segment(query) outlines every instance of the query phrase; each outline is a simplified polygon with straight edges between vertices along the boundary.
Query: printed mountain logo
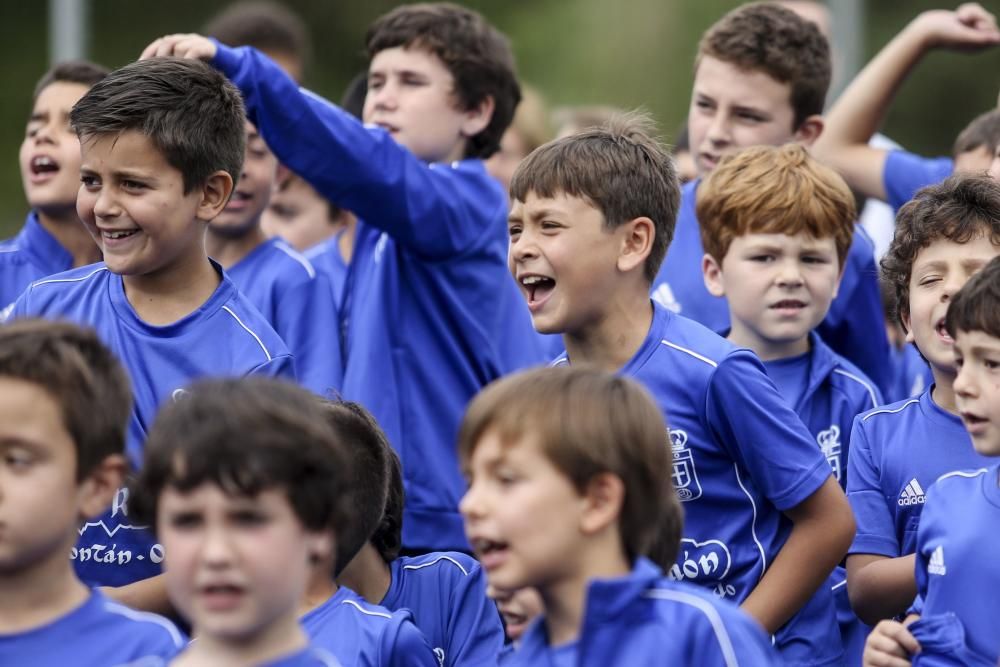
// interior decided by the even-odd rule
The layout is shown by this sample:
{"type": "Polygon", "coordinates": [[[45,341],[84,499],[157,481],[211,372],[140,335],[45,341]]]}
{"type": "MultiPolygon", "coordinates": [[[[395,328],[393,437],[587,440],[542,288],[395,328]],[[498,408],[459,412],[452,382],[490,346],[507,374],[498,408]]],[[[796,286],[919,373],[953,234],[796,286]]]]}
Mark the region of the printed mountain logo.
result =
{"type": "Polygon", "coordinates": [[[942,546],[937,546],[932,553],[928,566],[928,573],[931,574],[943,576],[946,574],[946,569],[942,546]]]}

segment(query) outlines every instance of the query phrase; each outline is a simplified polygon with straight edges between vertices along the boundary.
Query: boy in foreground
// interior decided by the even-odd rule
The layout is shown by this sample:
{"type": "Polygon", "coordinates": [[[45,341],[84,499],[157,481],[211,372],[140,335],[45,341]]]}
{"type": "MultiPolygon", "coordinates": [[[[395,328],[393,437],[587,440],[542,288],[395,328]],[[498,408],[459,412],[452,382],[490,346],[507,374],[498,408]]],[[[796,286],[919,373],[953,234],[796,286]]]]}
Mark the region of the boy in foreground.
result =
{"type": "Polygon", "coordinates": [[[127,376],[117,360],[92,332],[69,324],[27,320],[0,327],[0,475],[0,649],[0,665],[74,665],[94,667],[170,659],[183,648],[187,639],[166,619],[125,608],[85,585],[76,575],[70,558],[82,522],[95,520],[110,503],[126,472],[125,434],[131,401],[127,376]]]}
{"type": "Polygon", "coordinates": [[[738,608],[702,589],[670,579],[645,556],[667,519],[678,527],[683,518],[671,481],[671,458],[668,433],[658,406],[636,382],[597,369],[560,367],[523,372],[498,381],[483,391],[470,405],[460,431],[459,452],[470,486],[461,503],[467,534],[492,584],[506,590],[535,587],[544,601],[545,615],[531,626],[505,665],[646,665],[761,666],[778,662],[762,630],[738,608]]]}

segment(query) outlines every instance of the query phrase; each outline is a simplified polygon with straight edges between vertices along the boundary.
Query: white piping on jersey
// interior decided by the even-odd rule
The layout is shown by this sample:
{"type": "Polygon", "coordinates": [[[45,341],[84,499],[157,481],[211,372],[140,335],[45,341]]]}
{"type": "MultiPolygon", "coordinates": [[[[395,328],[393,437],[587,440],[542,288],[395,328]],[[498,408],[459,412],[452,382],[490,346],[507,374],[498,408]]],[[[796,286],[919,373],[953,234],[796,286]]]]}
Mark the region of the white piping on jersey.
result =
{"type": "Polygon", "coordinates": [[[853,374],[838,368],[833,370],[833,372],[844,376],[862,385],[868,393],[871,399],[873,408],[878,406],[878,402],[873,388],[865,381],[853,374]]]}
{"type": "Polygon", "coordinates": [[[757,547],[760,553],[762,562],[762,567],[761,578],[767,569],[766,553],[756,534],[757,509],[753,498],[744,485],[740,477],[738,465],[734,463],[734,470],[736,474],[737,482],[750,502],[753,513],[753,517],[751,527],[751,532],[753,540],[757,547]]]}
{"type": "Polygon", "coordinates": [[[835,590],[846,585],[847,582],[845,578],[845,580],[838,583],[831,587],[831,591],[835,590]]]}
{"type": "Polygon", "coordinates": [[[268,361],[272,361],[272,357],[266,347],[256,333],[246,326],[234,312],[227,306],[223,306],[222,309],[231,315],[243,329],[249,333],[258,343],[263,351],[268,361]]]}
{"type": "Polygon", "coordinates": [[[718,363],[706,357],[691,350],[675,344],[664,339],[661,339],[661,343],[667,346],[687,354],[715,368],[718,368],[718,363]]]}
{"type": "Polygon", "coordinates": [[[315,647],[311,651],[311,656],[319,659],[325,667],[341,667],[341,663],[337,660],[335,656],[324,649],[315,647]]]}
{"type": "Polygon", "coordinates": [[[183,638],[177,629],[170,622],[155,614],[144,612],[140,612],[111,601],[106,601],[104,607],[108,611],[136,621],[156,624],[166,630],[170,635],[175,645],[179,648],[183,647],[185,643],[183,638]]]}
{"type": "Polygon", "coordinates": [[[350,605],[354,607],[359,611],[367,615],[383,617],[388,619],[392,618],[391,614],[369,610],[364,609],[359,603],[354,600],[343,600],[342,604],[346,604],[350,605]]]}
{"type": "Polygon", "coordinates": [[[691,594],[663,589],[651,589],[643,593],[645,597],[650,598],[673,601],[692,606],[706,615],[718,640],[725,664],[732,667],[738,667],[739,663],[737,659],[732,641],[718,612],[711,604],[700,598],[691,594]]]}
{"type": "Polygon", "coordinates": [[[465,576],[469,575],[468,571],[456,560],[446,555],[442,555],[433,560],[433,561],[417,565],[404,565],[403,569],[417,570],[434,565],[443,560],[449,561],[459,568],[465,576]]]}
{"type": "Polygon", "coordinates": [[[107,267],[101,267],[84,276],[76,278],[56,279],[44,279],[32,283],[31,288],[46,284],[55,283],[59,283],[78,282],[86,280],[98,273],[104,271],[108,271],[107,267]]]}
{"type": "Polygon", "coordinates": [[[919,399],[915,398],[909,400],[897,408],[893,409],[887,409],[877,410],[869,413],[862,418],[862,421],[866,421],[873,416],[880,414],[892,414],[900,412],[912,404],[919,403],[919,399]]]}
{"type": "Polygon", "coordinates": [[[936,480],[939,481],[951,477],[960,477],[972,479],[980,476],[988,472],[987,467],[969,471],[953,471],[942,475],[936,480]]]}
{"type": "Polygon", "coordinates": [[[15,245],[6,246],[0,245],[0,253],[11,253],[16,252],[20,250],[19,246],[15,244],[15,245]]]}
{"type": "Polygon", "coordinates": [[[302,254],[287,246],[283,243],[280,242],[275,244],[276,247],[303,266],[311,279],[315,277],[316,273],[314,268],[308,260],[302,254]]]}

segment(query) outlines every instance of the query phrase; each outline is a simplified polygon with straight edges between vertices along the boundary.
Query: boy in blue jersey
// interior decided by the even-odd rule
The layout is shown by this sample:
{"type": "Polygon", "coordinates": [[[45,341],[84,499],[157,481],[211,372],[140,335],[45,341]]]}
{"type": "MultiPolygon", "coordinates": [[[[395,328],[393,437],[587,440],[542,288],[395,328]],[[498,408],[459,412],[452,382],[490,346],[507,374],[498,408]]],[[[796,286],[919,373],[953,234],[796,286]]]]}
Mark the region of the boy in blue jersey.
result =
{"type": "Polygon", "coordinates": [[[349,489],[351,516],[338,527],[336,550],[332,557],[316,563],[305,595],[300,605],[301,622],[315,644],[328,650],[346,667],[365,667],[372,665],[426,667],[441,667],[425,637],[415,625],[413,614],[406,609],[395,612],[360,594],[336,578],[368,541],[379,522],[387,491],[387,444],[377,438],[378,429],[369,413],[356,403],[323,401],[323,408],[327,422],[339,441],[345,443],[352,453],[352,483],[349,489]]]}
{"type": "Polygon", "coordinates": [[[354,590],[367,600],[391,611],[410,610],[415,623],[428,639],[441,665],[447,667],[471,667],[495,664],[503,643],[503,630],[496,607],[487,596],[485,578],[478,562],[466,554],[455,552],[435,552],[413,557],[399,556],[403,521],[404,493],[401,467],[398,458],[375,421],[362,407],[346,403],[352,414],[345,413],[343,408],[331,414],[337,427],[345,430],[345,439],[357,445],[355,467],[363,496],[355,498],[355,521],[369,528],[365,542],[350,560],[338,566],[337,582],[354,590]]]}
{"type": "Polygon", "coordinates": [[[848,471],[848,497],[857,519],[858,531],[847,558],[848,590],[852,605],[861,619],[870,624],[905,613],[916,593],[914,567],[917,531],[928,487],[943,474],[956,470],[982,467],[988,461],[974,450],[959,417],[953,385],[956,373],[952,339],[944,327],[948,305],[969,277],[1000,253],[1000,184],[985,176],[956,175],[923,190],[899,212],[894,240],[882,262],[884,278],[894,287],[897,314],[908,338],[930,365],[935,383],[919,397],[891,404],[858,416],[853,426],[848,471]]]}
{"type": "Polygon", "coordinates": [[[349,489],[352,467],[349,447],[331,431],[315,398],[301,387],[271,378],[205,379],[187,388],[185,397],[164,406],[150,432],[144,465],[132,487],[132,512],[150,525],[165,548],[165,586],[173,606],[190,622],[195,639],[178,658],[178,664],[216,665],[340,666],[331,652],[311,642],[298,620],[298,608],[313,569],[334,552],[337,532],[350,518],[349,489]]]}
{"type": "Polygon", "coordinates": [[[334,203],[355,213],[359,219],[341,310],[345,373],[342,394],[370,409],[401,456],[408,499],[403,541],[410,551],[467,549],[457,505],[464,488],[452,444],[463,407],[482,386],[507,372],[545,360],[541,340],[532,333],[524,305],[503,276],[507,245],[502,224],[508,207],[505,195],[481,162],[495,152],[520,96],[508,40],[474,11],[445,3],[404,5],[377,19],[368,31],[369,83],[363,116],[367,127],[336,106],[298,87],[278,67],[252,49],[232,49],[190,34],[165,37],[148,46],[143,55],[175,55],[208,59],[244,91],[250,116],[277,157],[334,203]]]}
{"type": "Polygon", "coordinates": [[[125,434],[131,401],[127,376],[118,361],[93,333],[70,324],[24,321],[0,328],[0,490],[0,665],[75,665],[93,667],[169,659],[179,652],[187,641],[170,622],[157,616],[132,611],[113,602],[78,579],[67,556],[76,542],[78,524],[98,517],[121,483],[127,463],[124,456],[125,434]]]}
{"type": "MultiPolygon", "coordinates": [[[[724,155],[755,145],[812,144],[823,130],[822,111],[830,77],[829,45],[815,24],[776,4],[758,2],[743,5],[725,15],[704,34],[699,45],[688,119],[689,141],[700,178],[709,173],[724,155]]],[[[892,382],[888,340],[884,332],[873,243],[858,225],[847,257],[839,293],[817,331],[831,348],[862,369],[882,389],[892,382]]],[[[683,186],[675,237],[653,283],[652,296],[664,306],[719,332],[730,326],[726,300],[708,293],[701,272],[702,248],[695,206],[699,178],[683,186]]]]}
{"type": "MultiPolygon", "coordinates": [[[[259,313],[205,253],[206,225],[225,207],[243,162],[244,114],[239,92],[215,70],[201,63],[164,59],[128,65],[99,82],[72,108],[71,121],[81,140],[81,185],[77,202],[78,215],[103,252],[104,262],[35,281],[16,302],[10,317],[37,316],[68,319],[93,326],[101,338],[122,360],[130,376],[134,399],[127,440],[127,454],[133,467],[141,465],[143,440],[159,405],[180,395],[192,380],[203,376],[293,375],[292,358],[282,341],[259,313]]],[[[127,491],[122,490],[103,519],[86,524],[75,558],[82,578],[89,584],[120,586],[158,574],[163,550],[127,518],[127,491]]],[[[140,608],[160,610],[154,603],[122,597],[140,608]]]]}
{"type": "Polygon", "coordinates": [[[876,55],[841,95],[828,114],[826,128],[814,145],[816,156],[839,171],[851,187],[865,196],[885,201],[898,210],[922,187],[938,183],[953,173],[978,173],[986,169],[1000,132],[1000,115],[994,112],[982,115],[971,123],[956,141],[952,158],[925,158],[899,150],[887,150],[870,146],[868,142],[882,123],[894,96],[917,63],[930,52],[937,49],[976,51],[1000,44],[1000,34],[994,16],[977,3],[964,3],[955,11],[933,10],[920,13],[876,55]]]}
{"type": "Polygon", "coordinates": [[[649,287],[670,241],[678,198],[676,174],[668,153],[650,137],[648,124],[633,116],[540,147],[520,165],[512,182],[512,208],[509,219],[511,271],[528,302],[536,328],[542,333],[562,333],[568,354],[555,363],[590,363],[635,378],[651,390],[670,422],[675,483],[685,507],[686,526],[678,562],[669,572],[677,579],[689,579],[739,603],[772,634],[789,664],[840,664],[842,658],[831,593],[823,584],[843,556],[854,532],[850,510],[824,456],[797,415],[784,402],[753,352],[739,349],[697,323],[674,314],[649,299],[649,287]]]}
{"type": "Polygon", "coordinates": [[[973,471],[959,471],[943,475],[930,489],[918,532],[916,572],[918,597],[905,624],[885,620],[876,627],[867,644],[866,664],[906,664],[911,655],[914,665],[972,665],[995,666],[1000,660],[1000,636],[996,631],[996,601],[990,593],[1000,588],[1000,567],[996,564],[997,535],[994,529],[1000,520],[1000,433],[1000,258],[994,258],[956,294],[946,316],[946,329],[953,338],[957,373],[954,386],[957,407],[977,452],[990,460],[989,466],[973,471]]]}
{"type": "Polygon", "coordinates": [[[732,604],[687,583],[673,581],[645,556],[663,531],[676,536],[683,518],[671,479],[670,439],[658,406],[636,382],[595,368],[557,367],[522,372],[491,384],[470,404],[459,435],[459,452],[470,486],[460,505],[469,538],[492,585],[509,591],[534,586],[544,601],[545,614],[529,628],[519,647],[504,665],[665,665],[776,665],[778,659],[760,627],[732,604]]]}
{"type": "Polygon", "coordinates": [[[249,120],[246,125],[246,150],[240,177],[226,208],[209,223],[206,245],[209,256],[219,263],[240,292],[264,315],[294,356],[299,383],[319,395],[331,394],[340,388],[343,368],[338,332],[338,313],[328,276],[314,268],[310,261],[280,238],[267,239],[261,227],[261,219],[276,185],[278,162],[249,120]]]}
{"type": "Polygon", "coordinates": [[[0,243],[0,310],[7,308],[34,280],[100,260],[100,251],[79,220],[76,210],[76,197],[79,186],[80,147],[78,138],[69,123],[69,113],[72,106],[92,85],[105,77],[109,70],[84,60],[60,63],[44,74],[36,85],[31,112],[19,154],[19,163],[25,195],[31,210],[18,236],[0,243]]]}
{"type": "MultiPolygon", "coordinates": [[[[840,175],[809,157],[803,147],[791,144],[780,147],[755,147],[727,157],[705,178],[697,194],[697,210],[705,256],[702,264],[709,293],[728,299],[731,325],[727,340],[756,352],[786,402],[798,413],[831,467],[842,488],[846,487],[849,438],[854,417],[883,403],[878,390],[858,368],[831,350],[814,331],[828,310],[838,288],[854,228],[855,199],[840,175]]],[[[850,664],[860,664],[866,630],[858,622],[848,602],[844,570],[839,566],[829,582],[835,593],[841,630],[850,664]]]]}

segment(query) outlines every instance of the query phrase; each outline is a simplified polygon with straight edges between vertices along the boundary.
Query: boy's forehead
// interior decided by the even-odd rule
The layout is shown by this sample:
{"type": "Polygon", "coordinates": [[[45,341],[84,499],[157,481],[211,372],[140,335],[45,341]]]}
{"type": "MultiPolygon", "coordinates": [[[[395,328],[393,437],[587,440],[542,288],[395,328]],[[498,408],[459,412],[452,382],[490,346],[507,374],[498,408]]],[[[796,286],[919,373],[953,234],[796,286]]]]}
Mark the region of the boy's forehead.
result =
{"type": "Polygon", "coordinates": [[[33,103],[33,112],[47,110],[53,107],[61,107],[68,110],[90,90],[90,86],[85,84],[67,81],[53,81],[40,90],[33,103]]]}
{"type": "Polygon", "coordinates": [[[589,199],[569,194],[560,190],[554,192],[547,196],[532,190],[527,193],[524,200],[511,200],[510,219],[523,219],[529,217],[542,217],[548,214],[564,214],[579,213],[586,210],[599,211],[589,199]]]}
{"type": "Polygon", "coordinates": [[[959,329],[955,332],[954,347],[964,355],[968,355],[974,352],[984,352],[988,351],[993,353],[1000,352],[1000,338],[980,330],[967,330],[959,329]]]}
{"type": "Polygon", "coordinates": [[[792,113],[791,94],[791,84],[776,79],[762,69],[756,69],[720,59],[703,53],[699,58],[694,77],[694,94],[724,98],[729,104],[772,110],[787,109],[788,113],[792,113]]]}
{"type": "Polygon", "coordinates": [[[968,264],[983,265],[996,256],[1000,255],[1000,245],[995,244],[984,229],[970,240],[962,242],[956,241],[943,236],[937,237],[916,252],[912,268],[917,269],[925,265],[938,263],[957,262],[968,264]]]}
{"type": "Polygon", "coordinates": [[[451,73],[441,58],[427,48],[417,43],[408,45],[403,45],[384,49],[373,55],[369,65],[369,75],[376,74],[384,74],[394,71],[413,71],[425,73],[434,73],[450,77],[451,73]]]}

